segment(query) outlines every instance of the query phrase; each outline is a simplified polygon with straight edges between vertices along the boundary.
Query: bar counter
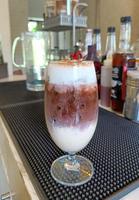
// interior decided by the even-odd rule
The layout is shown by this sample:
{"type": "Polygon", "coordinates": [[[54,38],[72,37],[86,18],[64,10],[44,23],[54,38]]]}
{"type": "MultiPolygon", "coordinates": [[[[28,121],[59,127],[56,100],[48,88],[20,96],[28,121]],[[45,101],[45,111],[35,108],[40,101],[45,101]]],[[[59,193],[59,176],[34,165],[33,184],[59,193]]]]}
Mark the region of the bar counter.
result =
{"type": "Polygon", "coordinates": [[[87,200],[91,199],[136,200],[139,198],[139,138],[139,125],[129,121],[115,114],[100,108],[100,113],[99,126],[93,138],[88,147],[81,151],[81,155],[88,156],[93,162],[95,170],[94,176],[90,182],[82,186],[72,188],[59,185],[50,176],[49,171],[52,160],[63,154],[63,152],[56,147],[47,134],[47,130],[44,124],[43,107],[43,100],[44,96],[43,92],[30,92],[26,90],[24,78],[16,76],[15,78],[0,81],[0,107],[1,111],[0,124],[0,177],[6,177],[2,185],[0,180],[0,194],[8,193],[12,196],[13,200],[37,200],[50,199],[54,200],[67,199],[77,199],[87,200]],[[112,135],[117,132],[109,133],[108,132],[110,126],[117,127],[117,131],[120,130],[124,133],[120,135],[112,135]],[[107,118],[108,116],[108,123],[105,125],[107,118]],[[131,138],[128,129],[130,131],[131,126],[131,138]],[[27,126],[23,126],[25,122],[27,126]],[[125,158],[129,155],[129,159],[125,158]],[[118,156],[121,156],[122,161],[118,156]],[[104,126],[105,128],[104,133],[103,133],[104,126]],[[124,141],[122,145],[122,140],[124,141]]]}

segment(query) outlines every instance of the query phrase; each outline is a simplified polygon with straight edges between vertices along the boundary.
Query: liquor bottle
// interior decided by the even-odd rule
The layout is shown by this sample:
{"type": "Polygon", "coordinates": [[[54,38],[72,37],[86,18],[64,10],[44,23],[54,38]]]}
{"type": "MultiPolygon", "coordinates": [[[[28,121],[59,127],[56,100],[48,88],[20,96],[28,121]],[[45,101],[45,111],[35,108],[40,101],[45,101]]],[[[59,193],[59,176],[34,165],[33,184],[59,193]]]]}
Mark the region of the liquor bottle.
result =
{"type": "Polygon", "coordinates": [[[132,44],[132,49],[134,52],[136,63],[136,68],[139,72],[139,37],[133,45],[132,44]]]}
{"type": "Polygon", "coordinates": [[[105,62],[104,63],[101,69],[101,84],[100,99],[100,104],[105,107],[110,107],[111,97],[111,88],[112,72],[112,59],[107,59],[103,61],[105,62]]]}
{"type": "Polygon", "coordinates": [[[112,75],[112,81],[111,100],[112,98],[111,105],[112,109],[118,112],[122,113],[125,99],[126,93],[126,82],[127,70],[131,70],[135,69],[135,60],[133,52],[132,53],[130,49],[131,31],[131,16],[121,17],[121,27],[120,34],[119,47],[119,51],[113,55],[113,61],[112,66],[113,64],[112,75]]]}
{"type": "Polygon", "coordinates": [[[101,105],[106,107],[110,107],[111,97],[111,88],[112,70],[112,59],[113,55],[116,51],[116,42],[115,27],[108,27],[107,32],[106,46],[105,53],[103,57],[103,66],[101,68],[101,87],[100,96],[101,102],[100,100],[101,105]]]}
{"type": "Polygon", "coordinates": [[[101,61],[102,57],[101,42],[101,33],[100,29],[94,29],[93,34],[93,44],[96,48],[96,56],[94,58],[94,63],[96,72],[98,87],[98,95],[100,99],[100,85],[101,71],[101,67],[102,65],[101,61]]]}
{"type": "Polygon", "coordinates": [[[109,27],[108,26],[107,31],[106,46],[104,56],[103,54],[102,62],[102,64],[104,60],[108,58],[108,59],[112,59],[113,54],[116,52],[116,38],[115,27],[109,27]]]}
{"type": "Polygon", "coordinates": [[[85,41],[85,50],[84,55],[86,56],[88,52],[88,46],[91,46],[93,43],[93,36],[92,29],[88,29],[86,30],[85,41]]]}
{"type": "Polygon", "coordinates": [[[93,45],[96,45],[96,49],[97,57],[100,61],[101,59],[102,54],[101,39],[101,30],[99,29],[94,29],[93,32],[93,45]]]}

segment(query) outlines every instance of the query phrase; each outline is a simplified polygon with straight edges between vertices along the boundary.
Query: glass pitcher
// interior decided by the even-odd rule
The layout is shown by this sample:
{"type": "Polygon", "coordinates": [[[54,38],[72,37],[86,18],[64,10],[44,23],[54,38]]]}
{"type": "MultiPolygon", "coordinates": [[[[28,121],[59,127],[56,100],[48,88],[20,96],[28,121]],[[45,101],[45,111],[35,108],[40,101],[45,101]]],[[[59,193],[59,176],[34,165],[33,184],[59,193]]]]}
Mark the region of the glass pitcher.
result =
{"type": "Polygon", "coordinates": [[[28,90],[35,91],[40,91],[44,90],[44,75],[45,69],[48,63],[48,57],[47,59],[49,43],[48,33],[44,32],[26,32],[20,34],[22,35],[14,39],[12,50],[12,58],[13,64],[17,67],[24,67],[26,72],[26,85],[28,90]],[[18,41],[21,41],[22,44],[23,64],[17,64],[15,60],[15,52],[18,41]]]}

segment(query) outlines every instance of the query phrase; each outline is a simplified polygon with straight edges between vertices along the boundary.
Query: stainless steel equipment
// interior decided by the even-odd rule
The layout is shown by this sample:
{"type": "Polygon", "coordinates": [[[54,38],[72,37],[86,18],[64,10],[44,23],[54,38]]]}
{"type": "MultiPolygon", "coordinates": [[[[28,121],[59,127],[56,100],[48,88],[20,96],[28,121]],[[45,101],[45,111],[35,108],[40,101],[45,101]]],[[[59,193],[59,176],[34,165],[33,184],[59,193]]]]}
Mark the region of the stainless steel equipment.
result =
{"type": "Polygon", "coordinates": [[[126,98],[124,112],[125,117],[129,119],[139,123],[139,71],[129,71],[127,74],[127,81],[126,98]]]}

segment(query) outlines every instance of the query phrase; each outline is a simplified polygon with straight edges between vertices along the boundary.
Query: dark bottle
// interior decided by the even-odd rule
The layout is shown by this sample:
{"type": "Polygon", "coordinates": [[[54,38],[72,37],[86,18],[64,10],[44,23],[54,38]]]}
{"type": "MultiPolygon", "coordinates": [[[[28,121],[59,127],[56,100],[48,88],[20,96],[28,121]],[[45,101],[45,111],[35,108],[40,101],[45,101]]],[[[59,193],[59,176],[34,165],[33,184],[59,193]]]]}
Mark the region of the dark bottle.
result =
{"type": "Polygon", "coordinates": [[[98,95],[100,99],[100,86],[101,70],[102,63],[101,62],[102,56],[101,41],[101,33],[100,29],[94,29],[93,32],[93,45],[95,46],[96,50],[96,55],[94,57],[94,63],[96,72],[98,87],[98,95]]]}
{"type": "Polygon", "coordinates": [[[127,70],[131,70],[135,69],[135,60],[134,55],[130,50],[131,31],[131,16],[121,17],[121,27],[120,34],[119,47],[119,51],[114,54],[113,56],[112,67],[113,65],[112,74],[112,81],[111,100],[111,105],[112,109],[118,112],[122,113],[126,94],[126,82],[127,70]]]}

